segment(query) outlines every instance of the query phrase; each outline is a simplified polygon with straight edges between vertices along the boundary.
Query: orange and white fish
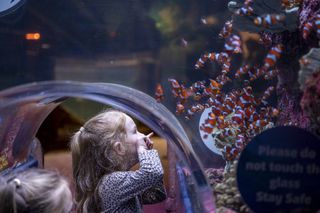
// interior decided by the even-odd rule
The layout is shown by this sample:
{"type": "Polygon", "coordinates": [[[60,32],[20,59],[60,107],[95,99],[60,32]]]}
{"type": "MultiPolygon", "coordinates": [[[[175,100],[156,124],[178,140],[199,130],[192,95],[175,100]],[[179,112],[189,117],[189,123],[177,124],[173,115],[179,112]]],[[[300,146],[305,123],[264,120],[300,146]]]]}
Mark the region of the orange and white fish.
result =
{"type": "Polygon", "coordinates": [[[253,123],[254,127],[256,128],[260,128],[261,129],[267,125],[268,123],[269,122],[265,119],[260,119],[254,122],[253,123]]]}
{"type": "Polygon", "coordinates": [[[315,18],[314,22],[316,29],[317,37],[320,38],[320,14],[317,14],[315,18]]]}
{"type": "Polygon", "coordinates": [[[236,71],[235,76],[235,78],[239,78],[241,76],[239,75],[243,75],[247,73],[248,73],[250,67],[248,66],[250,65],[245,65],[241,67],[236,71]]]}
{"type": "Polygon", "coordinates": [[[239,150],[235,147],[225,146],[224,151],[224,157],[226,161],[231,161],[235,159],[239,154],[239,150]]]}
{"type": "Polygon", "coordinates": [[[168,80],[170,83],[172,88],[171,91],[174,98],[179,97],[179,95],[181,91],[181,86],[177,80],[172,78],[169,78],[168,80]]]}
{"type": "Polygon", "coordinates": [[[250,74],[250,79],[248,80],[253,81],[255,80],[261,76],[265,73],[265,69],[261,68],[256,68],[255,71],[255,73],[250,73],[251,75],[250,74]]]}
{"type": "Polygon", "coordinates": [[[179,83],[176,79],[170,78],[167,80],[171,83],[171,87],[175,89],[180,89],[181,87],[179,83]]]}
{"type": "Polygon", "coordinates": [[[176,113],[179,114],[183,113],[185,110],[185,108],[183,104],[179,103],[177,103],[176,108],[176,113]]]}
{"type": "Polygon", "coordinates": [[[242,125],[244,124],[244,120],[245,114],[243,110],[239,109],[238,109],[232,117],[233,124],[234,123],[238,125],[242,125]]]}
{"type": "Polygon", "coordinates": [[[215,58],[216,61],[220,64],[222,64],[226,62],[231,61],[229,54],[228,54],[225,52],[219,52],[221,53],[216,53],[214,58],[215,58]]]}
{"type": "Polygon", "coordinates": [[[236,140],[235,145],[238,149],[242,150],[244,148],[245,144],[245,138],[242,134],[238,134],[236,137],[236,140]]]}
{"type": "Polygon", "coordinates": [[[307,39],[311,32],[313,28],[314,27],[313,22],[308,22],[304,23],[302,31],[302,35],[304,39],[307,39]]]}
{"type": "Polygon", "coordinates": [[[231,62],[227,61],[228,62],[223,63],[221,73],[225,75],[226,74],[230,71],[231,62]]]}
{"type": "Polygon", "coordinates": [[[200,69],[204,67],[206,62],[208,61],[208,59],[207,55],[202,55],[198,60],[195,65],[195,69],[200,69]]]}
{"type": "Polygon", "coordinates": [[[217,122],[217,119],[215,114],[213,113],[209,113],[208,116],[207,120],[206,118],[206,123],[210,124],[212,127],[215,127],[217,122]]]}
{"type": "Polygon", "coordinates": [[[216,79],[221,85],[222,86],[226,84],[227,82],[231,82],[232,81],[226,74],[227,71],[222,70],[223,73],[222,74],[217,76],[216,79]]]}
{"type": "Polygon", "coordinates": [[[275,69],[267,71],[264,75],[264,79],[267,80],[269,80],[273,78],[279,74],[279,70],[278,69],[275,69]]]}
{"type": "Polygon", "coordinates": [[[285,16],[281,14],[267,14],[265,15],[256,17],[254,20],[254,24],[258,26],[262,26],[267,28],[271,26],[284,21],[285,20],[285,16]]]}
{"type": "Polygon", "coordinates": [[[210,79],[210,87],[212,91],[220,91],[220,90],[222,87],[222,85],[216,81],[212,79],[210,79]]]}
{"type": "Polygon", "coordinates": [[[192,97],[192,91],[190,89],[186,88],[183,86],[181,86],[179,95],[180,99],[185,100],[189,98],[191,95],[192,97]]]}
{"type": "Polygon", "coordinates": [[[275,87],[273,86],[271,86],[267,88],[264,93],[262,97],[263,101],[264,100],[268,99],[271,95],[271,94],[275,89],[275,87]]]}
{"type": "Polygon", "coordinates": [[[254,1],[255,0],[245,0],[244,3],[245,6],[247,7],[251,5],[254,1]]]}
{"type": "Polygon", "coordinates": [[[241,41],[240,36],[232,34],[234,35],[230,35],[227,39],[224,46],[224,51],[229,54],[237,53],[241,53],[242,52],[241,45],[241,41]]]}
{"type": "Polygon", "coordinates": [[[196,103],[197,112],[202,112],[205,108],[206,107],[202,104],[198,103],[197,105],[196,103]]]}
{"type": "Polygon", "coordinates": [[[219,34],[219,37],[222,38],[226,38],[231,34],[232,30],[232,25],[233,27],[232,21],[226,21],[224,25],[224,26],[219,34]]]}
{"type": "Polygon", "coordinates": [[[278,44],[270,49],[264,61],[263,69],[265,69],[267,70],[275,65],[277,61],[280,57],[283,50],[283,46],[282,44],[278,44]]]}
{"type": "Polygon", "coordinates": [[[164,90],[161,84],[159,83],[157,83],[156,88],[155,95],[155,99],[158,101],[156,102],[161,102],[164,98],[164,90]]]}
{"type": "Polygon", "coordinates": [[[299,61],[300,65],[306,66],[310,64],[311,62],[309,59],[305,58],[302,57],[302,59],[301,57],[299,61]]]}
{"type": "Polygon", "coordinates": [[[301,4],[303,0],[281,0],[281,3],[282,7],[286,8],[287,9],[295,7],[297,7],[301,4]]]}
{"type": "Polygon", "coordinates": [[[274,108],[272,108],[271,111],[271,117],[277,117],[280,113],[280,111],[278,109],[274,108]]]}
{"type": "Polygon", "coordinates": [[[201,131],[206,132],[204,133],[210,134],[214,131],[213,130],[214,127],[210,125],[206,124],[202,125],[199,127],[201,131]]]}
{"type": "Polygon", "coordinates": [[[242,16],[249,16],[253,15],[253,8],[249,6],[245,6],[243,7],[242,7],[236,11],[236,14],[242,16]]]}

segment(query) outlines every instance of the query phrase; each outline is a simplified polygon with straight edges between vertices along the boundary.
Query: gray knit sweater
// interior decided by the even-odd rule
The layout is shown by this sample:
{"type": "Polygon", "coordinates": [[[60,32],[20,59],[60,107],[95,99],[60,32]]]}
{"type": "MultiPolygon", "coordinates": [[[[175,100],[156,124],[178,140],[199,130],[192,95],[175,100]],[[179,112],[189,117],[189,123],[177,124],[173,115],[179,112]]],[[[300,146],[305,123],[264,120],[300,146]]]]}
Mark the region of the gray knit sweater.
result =
{"type": "Polygon", "coordinates": [[[163,201],[166,197],[165,190],[163,184],[163,170],[160,159],[156,150],[147,150],[144,152],[139,154],[139,158],[140,168],[135,171],[124,171],[112,173],[103,177],[98,188],[98,192],[101,212],[110,213],[116,212],[119,213],[134,213],[143,212],[142,208],[142,204],[151,204],[163,201]]]}

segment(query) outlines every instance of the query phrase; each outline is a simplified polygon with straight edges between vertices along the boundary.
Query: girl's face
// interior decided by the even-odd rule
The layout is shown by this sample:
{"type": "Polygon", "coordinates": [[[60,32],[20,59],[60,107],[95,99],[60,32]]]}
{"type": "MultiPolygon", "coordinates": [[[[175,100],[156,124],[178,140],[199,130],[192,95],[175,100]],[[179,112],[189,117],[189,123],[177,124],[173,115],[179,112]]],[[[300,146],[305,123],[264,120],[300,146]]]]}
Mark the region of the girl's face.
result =
{"type": "Polygon", "coordinates": [[[136,125],[132,119],[132,118],[126,115],[125,127],[126,133],[126,139],[125,144],[127,148],[128,154],[134,158],[136,162],[135,163],[139,162],[138,161],[137,149],[139,145],[139,144],[143,144],[145,143],[144,140],[146,136],[138,131],[136,125]]]}

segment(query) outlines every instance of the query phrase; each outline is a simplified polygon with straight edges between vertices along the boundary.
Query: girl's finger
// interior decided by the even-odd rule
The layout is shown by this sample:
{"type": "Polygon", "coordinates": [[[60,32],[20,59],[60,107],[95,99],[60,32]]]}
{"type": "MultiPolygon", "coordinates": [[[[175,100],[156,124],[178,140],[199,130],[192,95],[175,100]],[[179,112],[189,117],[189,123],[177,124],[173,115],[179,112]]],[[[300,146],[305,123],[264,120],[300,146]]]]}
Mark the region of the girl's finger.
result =
{"type": "Polygon", "coordinates": [[[153,136],[154,132],[149,133],[146,137],[149,138],[152,136],[153,136]]]}

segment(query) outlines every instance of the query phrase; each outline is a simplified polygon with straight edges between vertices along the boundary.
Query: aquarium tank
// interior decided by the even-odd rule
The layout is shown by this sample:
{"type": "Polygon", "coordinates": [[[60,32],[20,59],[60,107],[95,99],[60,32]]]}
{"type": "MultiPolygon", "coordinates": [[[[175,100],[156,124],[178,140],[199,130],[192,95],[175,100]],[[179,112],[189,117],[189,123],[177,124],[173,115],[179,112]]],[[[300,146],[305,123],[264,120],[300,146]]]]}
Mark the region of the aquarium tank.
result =
{"type": "Polygon", "coordinates": [[[136,120],[142,132],[155,131],[155,141],[164,167],[167,198],[162,204],[143,207],[145,212],[314,212],[320,208],[316,201],[320,185],[315,180],[320,177],[320,149],[319,145],[320,129],[320,0],[161,0],[150,1],[144,0],[128,1],[90,0],[53,1],[45,0],[1,0],[0,8],[0,174],[5,175],[34,167],[60,170],[72,182],[71,160],[69,150],[69,138],[89,117],[106,108],[112,107],[126,112],[136,120]],[[302,181],[303,176],[309,178],[310,184],[302,181]],[[248,189],[245,184],[253,184],[248,189]]]}

